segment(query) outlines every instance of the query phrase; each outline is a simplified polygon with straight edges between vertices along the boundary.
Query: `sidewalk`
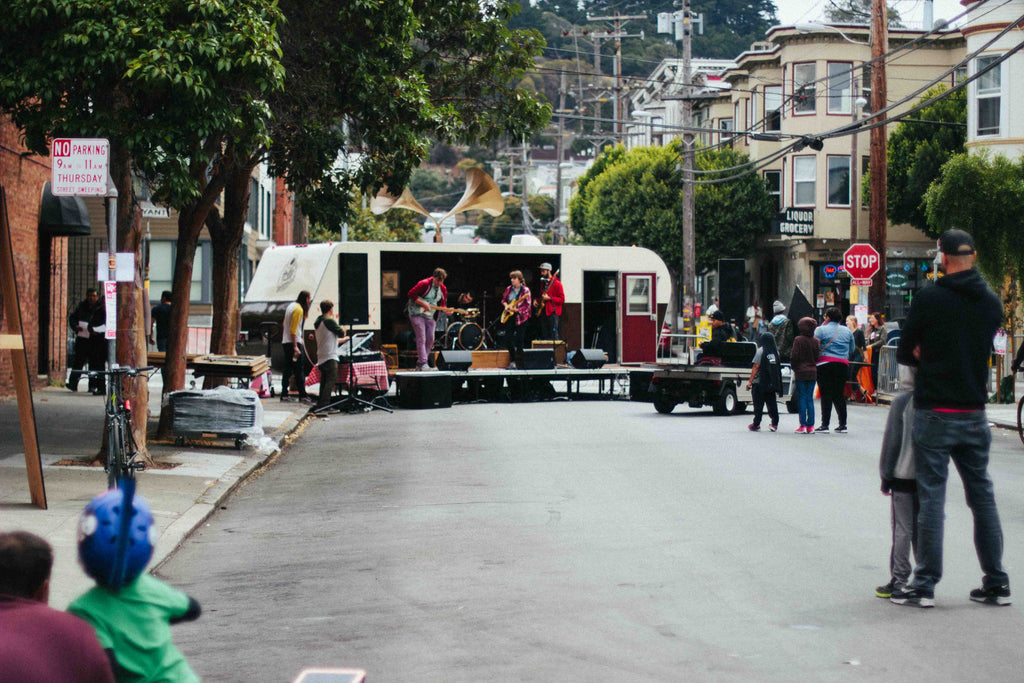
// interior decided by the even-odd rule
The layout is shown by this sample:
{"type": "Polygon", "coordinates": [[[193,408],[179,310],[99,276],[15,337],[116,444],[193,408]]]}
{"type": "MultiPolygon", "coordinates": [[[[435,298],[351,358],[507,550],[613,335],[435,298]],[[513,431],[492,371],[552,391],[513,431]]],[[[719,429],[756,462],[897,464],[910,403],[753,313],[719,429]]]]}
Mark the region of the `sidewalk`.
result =
{"type": "MultiPolygon", "coordinates": [[[[106,489],[106,475],[101,467],[57,466],[59,460],[88,458],[99,450],[103,427],[103,398],[88,395],[83,381],[78,393],[54,386],[34,392],[34,407],[48,509],[43,511],[31,504],[16,399],[0,400],[0,530],[25,530],[40,535],[54,546],[55,560],[51,584],[51,606],[63,610],[69,602],[94,584],[77,563],[77,522],[87,502],[106,489]]],[[[230,440],[221,440],[214,446],[176,446],[172,443],[149,443],[149,452],[157,463],[178,463],[173,469],[147,469],[138,475],[138,491],[152,507],[159,537],[150,569],[163,560],[224,501],[228,494],[250,473],[273,457],[244,446],[239,452],[230,440]]],[[[306,418],[310,405],[296,402],[282,402],[277,397],[263,400],[263,429],[278,445],[306,418]]],[[[152,427],[159,415],[160,386],[158,376],[151,389],[152,427]]]]}

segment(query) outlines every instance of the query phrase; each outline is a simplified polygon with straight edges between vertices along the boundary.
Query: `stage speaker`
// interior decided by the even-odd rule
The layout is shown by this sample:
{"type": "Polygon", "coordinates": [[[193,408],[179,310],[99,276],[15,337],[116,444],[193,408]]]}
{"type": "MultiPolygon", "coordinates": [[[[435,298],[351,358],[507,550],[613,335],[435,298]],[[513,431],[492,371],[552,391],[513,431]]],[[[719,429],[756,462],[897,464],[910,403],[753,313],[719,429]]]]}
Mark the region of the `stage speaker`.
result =
{"type": "Polygon", "coordinates": [[[745,286],[745,262],[741,259],[718,259],[719,287],[719,308],[725,316],[727,321],[742,324],[745,320],[746,311],[744,290],[745,286]]]}
{"type": "Polygon", "coordinates": [[[438,373],[420,372],[401,373],[396,376],[399,405],[403,408],[415,409],[448,408],[452,406],[452,385],[451,376],[438,373]]]}
{"type": "Polygon", "coordinates": [[[338,261],[338,283],[339,289],[337,310],[339,323],[343,325],[360,324],[365,324],[369,323],[368,310],[368,280],[367,255],[355,253],[340,253],[338,261]]]}
{"type": "Polygon", "coordinates": [[[468,371],[472,363],[472,352],[467,350],[443,350],[438,352],[435,361],[438,370],[463,371],[468,371]]]}
{"type": "Polygon", "coordinates": [[[531,370],[550,370],[555,368],[555,358],[554,349],[522,349],[517,360],[517,368],[531,370]]]}
{"type": "Polygon", "coordinates": [[[598,369],[602,367],[606,361],[606,353],[601,349],[586,349],[582,348],[575,351],[571,354],[571,364],[574,368],[581,369],[598,369]]]}

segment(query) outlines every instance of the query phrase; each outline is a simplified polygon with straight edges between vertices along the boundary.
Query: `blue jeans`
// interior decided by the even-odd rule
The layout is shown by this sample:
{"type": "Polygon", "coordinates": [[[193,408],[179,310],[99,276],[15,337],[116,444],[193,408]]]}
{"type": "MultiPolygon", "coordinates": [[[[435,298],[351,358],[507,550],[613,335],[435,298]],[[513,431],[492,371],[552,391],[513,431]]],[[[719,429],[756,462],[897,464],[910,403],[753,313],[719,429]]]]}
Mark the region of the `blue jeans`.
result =
{"type": "Polygon", "coordinates": [[[798,380],[796,381],[798,413],[800,426],[805,427],[814,427],[814,388],[817,381],[813,380],[804,381],[798,380]]]}
{"type": "Polygon", "coordinates": [[[1008,576],[1002,567],[1003,539],[992,483],[987,471],[991,434],[985,410],[963,413],[948,413],[918,409],[915,414],[913,429],[917,486],[920,503],[918,519],[918,556],[911,588],[933,591],[942,574],[945,493],[949,461],[953,460],[962,480],[968,505],[974,517],[974,544],[982,571],[984,588],[1008,585],[1008,576]]]}

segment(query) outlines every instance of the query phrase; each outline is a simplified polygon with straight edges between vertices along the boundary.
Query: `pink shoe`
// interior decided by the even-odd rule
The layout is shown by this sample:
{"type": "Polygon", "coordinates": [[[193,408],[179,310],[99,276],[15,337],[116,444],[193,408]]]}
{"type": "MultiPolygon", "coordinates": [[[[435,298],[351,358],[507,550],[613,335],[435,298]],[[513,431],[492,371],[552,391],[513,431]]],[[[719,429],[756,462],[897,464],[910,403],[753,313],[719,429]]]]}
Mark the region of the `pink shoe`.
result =
{"type": "Polygon", "coordinates": [[[801,433],[805,433],[805,427],[801,426],[797,428],[794,433],[801,434],[801,433]]]}
{"type": "Polygon", "coordinates": [[[748,430],[755,432],[760,431],[760,426],[752,423],[748,426],[748,430]]]}

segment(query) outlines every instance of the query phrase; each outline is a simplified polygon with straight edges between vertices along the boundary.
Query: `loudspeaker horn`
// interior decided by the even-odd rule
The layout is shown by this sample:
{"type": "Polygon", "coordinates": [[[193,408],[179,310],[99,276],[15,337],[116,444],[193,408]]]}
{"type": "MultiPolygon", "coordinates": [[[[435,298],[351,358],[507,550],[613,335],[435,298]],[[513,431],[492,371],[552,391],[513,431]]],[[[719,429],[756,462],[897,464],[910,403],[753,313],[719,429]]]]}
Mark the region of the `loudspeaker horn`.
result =
{"type": "Polygon", "coordinates": [[[442,224],[446,219],[454,214],[470,210],[481,210],[492,216],[497,216],[503,213],[505,208],[504,200],[499,189],[493,179],[485,172],[478,168],[472,167],[467,170],[466,177],[466,190],[459,201],[444,217],[437,221],[437,225],[442,224]]]}
{"type": "Polygon", "coordinates": [[[427,217],[430,217],[430,213],[418,203],[407,186],[400,196],[395,196],[389,193],[386,184],[370,202],[370,210],[375,215],[379,215],[384,213],[391,209],[405,209],[417,212],[427,217]]]}

